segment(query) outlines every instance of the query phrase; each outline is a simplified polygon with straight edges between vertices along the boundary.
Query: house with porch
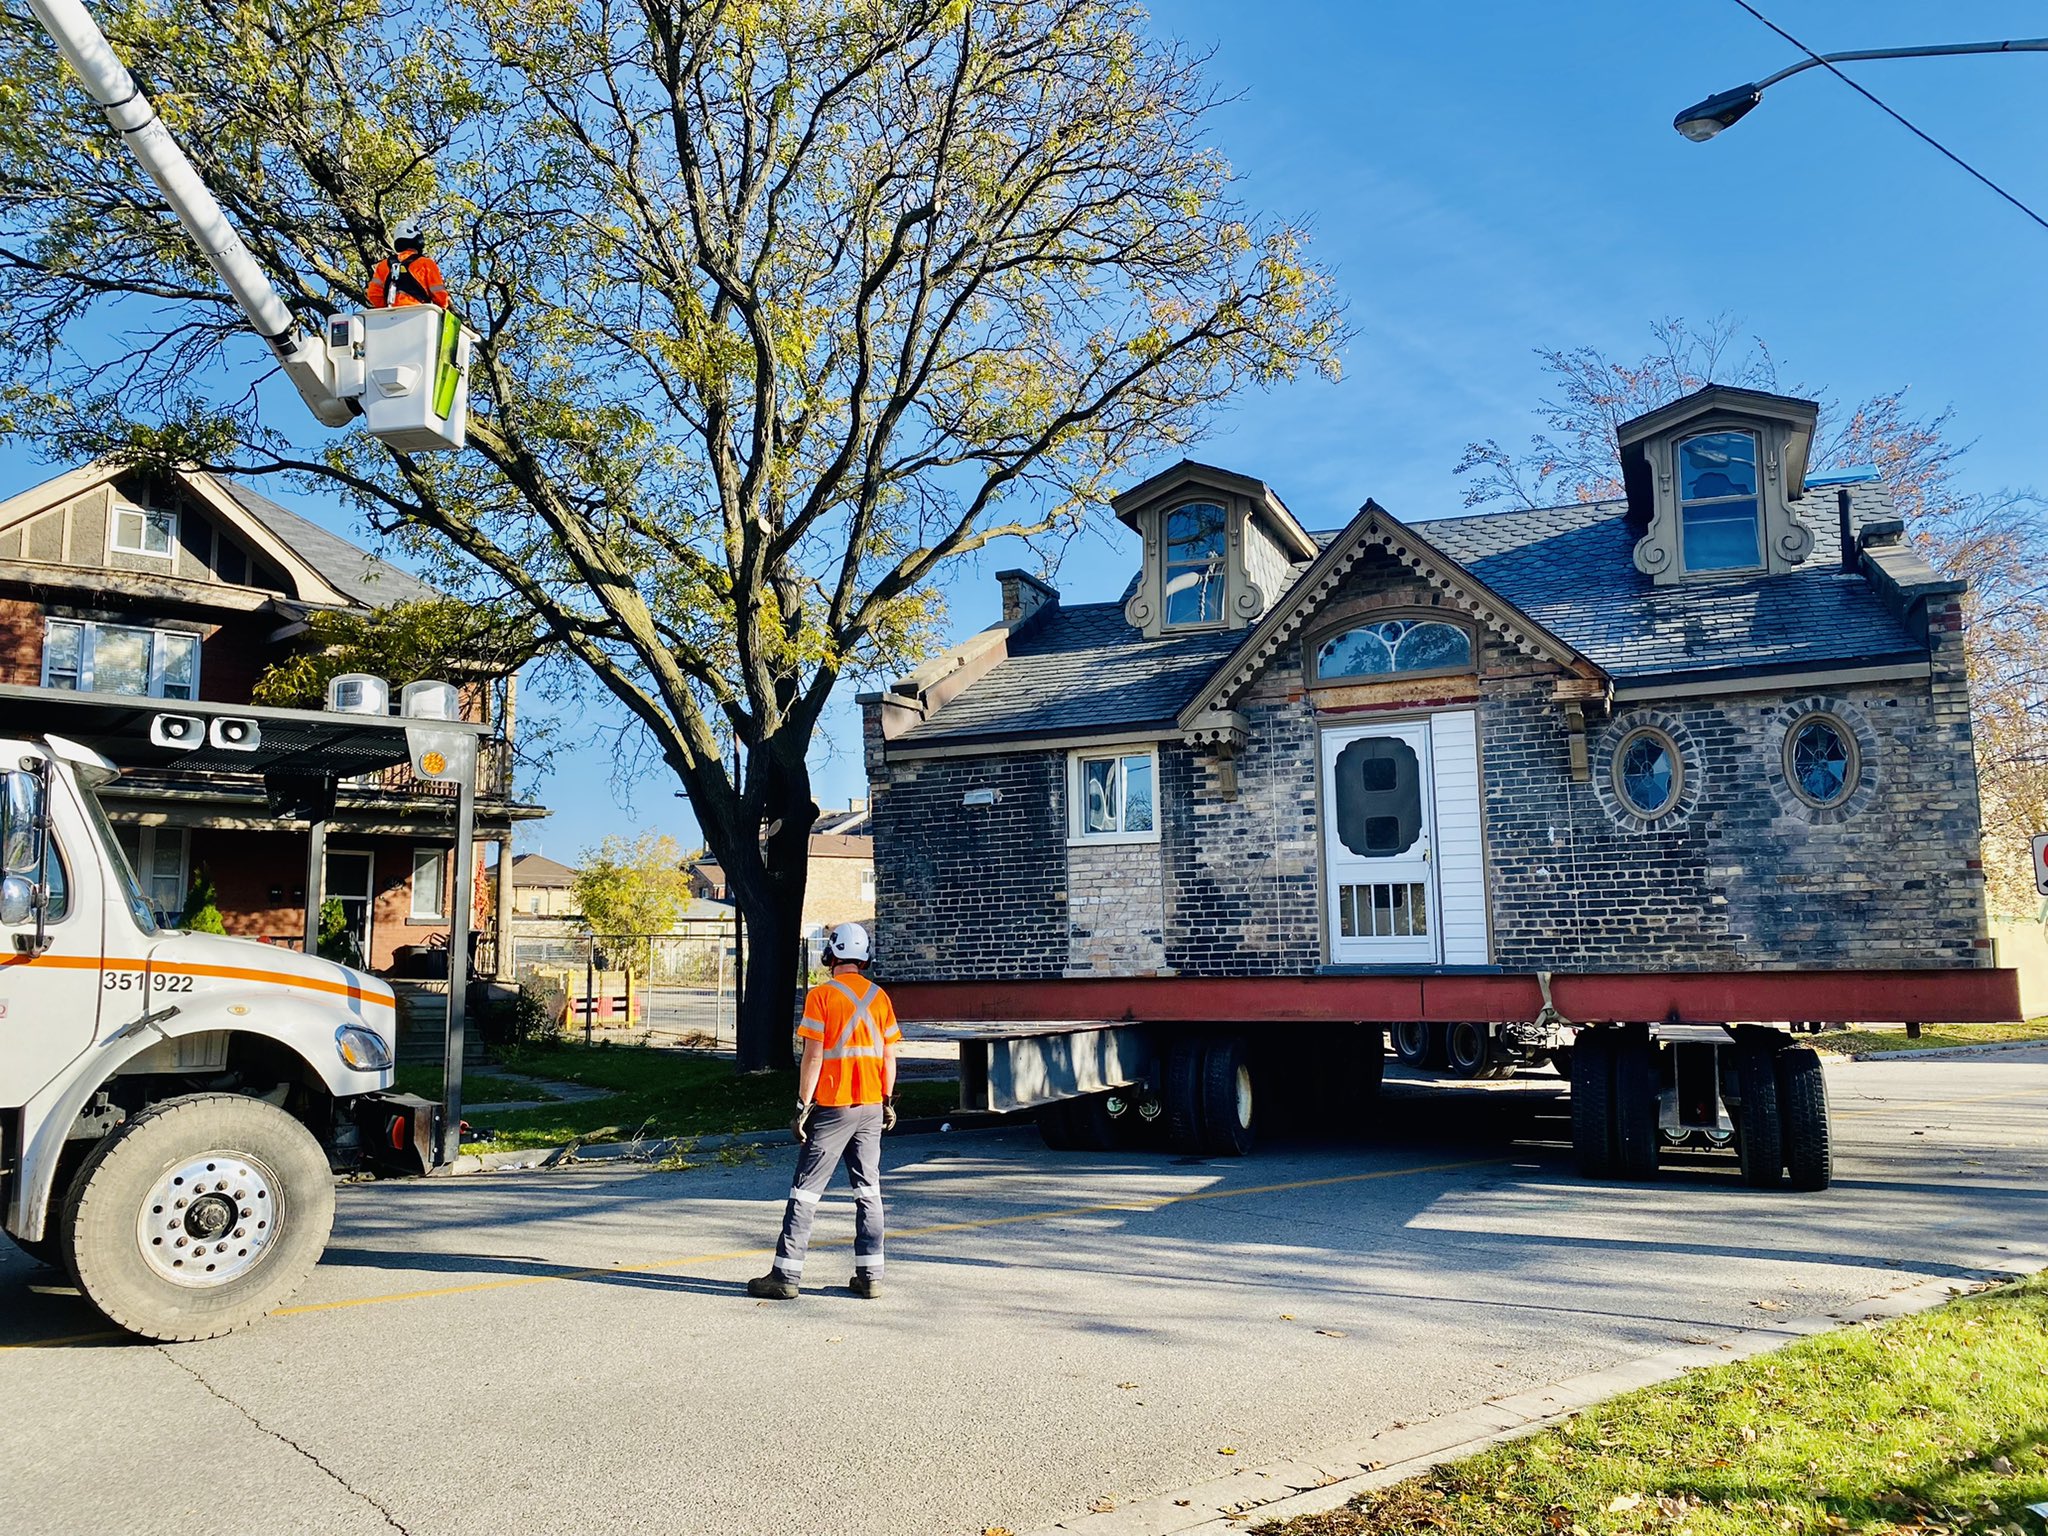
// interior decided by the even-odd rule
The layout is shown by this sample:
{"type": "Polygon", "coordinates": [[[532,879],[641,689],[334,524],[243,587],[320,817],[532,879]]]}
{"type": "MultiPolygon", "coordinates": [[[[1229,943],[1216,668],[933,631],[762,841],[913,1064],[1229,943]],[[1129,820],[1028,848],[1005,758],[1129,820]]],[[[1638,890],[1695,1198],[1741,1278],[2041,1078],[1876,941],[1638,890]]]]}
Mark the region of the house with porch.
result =
{"type": "MultiPolygon", "coordinates": [[[[155,476],[103,462],[73,470],[0,502],[0,685],[15,685],[5,705],[10,728],[63,732],[62,700],[88,693],[246,703],[264,669],[306,645],[306,618],[319,609],[362,612],[439,595],[425,583],[237,481],[188,470],[155,476]]],[[[182,909],[196,871],[212,876],[229,933],[302,945],[308,849],[304,822],[273,801],[261,777],[157,768],[133,770],[106,791],[103,800],[153,905],[173,917],[182,909]]],[[[340,902],[356,949],[372,968],[385,969],[447,944],[455,817],[450,786],[418,780],[404,766],[342,784],[325,855],[325,892],[340,902]]],[[[503,732],[484,748],[479,770],[476,841],[508,846],[513,825],[547,813],[514,795],[503,732]]],[[[460,680],[466,718],[488,720],[504,680],[468,677],[460,680]]],[[[497,918],[476,913],[480,959],[490,960],[497,918]]]]}
{"type": "Polygon", "coordinates": [[[1411,522],[1371,501],[1336,532],[1310,532],[1268,484],[1239,472],[1186,461],[1124,492],[1112,507],[1138,543],[1137,568],[1120,602],[1072,604],[1031,574],[1002,572],[1002,620],[863,702],[882,975],[917,980],[1099,976],[1983,966],[1989,963],[1970,710],[1961,634],[1963,586],[1922,562],[1874,474],[1810,474],[1815,404],[1712,385],[1622,427],[1623,497],[1607,501],[1411,522]]]}

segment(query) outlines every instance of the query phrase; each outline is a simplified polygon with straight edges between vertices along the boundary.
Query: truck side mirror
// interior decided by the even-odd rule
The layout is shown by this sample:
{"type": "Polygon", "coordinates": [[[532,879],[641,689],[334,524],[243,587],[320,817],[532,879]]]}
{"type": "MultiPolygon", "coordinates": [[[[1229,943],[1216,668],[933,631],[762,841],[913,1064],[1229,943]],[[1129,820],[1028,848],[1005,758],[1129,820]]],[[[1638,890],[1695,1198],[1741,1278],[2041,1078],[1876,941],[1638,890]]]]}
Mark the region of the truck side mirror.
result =
{"type": "Polygon", "coordinates": [[[27,878],[16,875],[0,876],[0,926],[14,927],[26,924],[34,912],[34,886],[27,878]]]}

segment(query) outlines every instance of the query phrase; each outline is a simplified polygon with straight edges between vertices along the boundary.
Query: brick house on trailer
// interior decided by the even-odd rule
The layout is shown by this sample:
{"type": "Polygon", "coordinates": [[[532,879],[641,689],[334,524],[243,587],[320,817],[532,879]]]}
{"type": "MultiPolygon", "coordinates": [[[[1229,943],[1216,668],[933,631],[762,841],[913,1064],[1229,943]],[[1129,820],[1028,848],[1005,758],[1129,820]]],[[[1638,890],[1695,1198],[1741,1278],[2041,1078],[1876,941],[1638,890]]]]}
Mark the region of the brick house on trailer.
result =
{"type": "Polygon", "coordinates": [[[1261,481],[1186,461],[1116,498],[1114,511],[1141,539],[1142,563],[1122,603],[1069,605],[1031,575],[1003,572],[1003,620],[863,703],[879,884],[882,974],[906,981],[1091,977],[1959,968],[1989,965],[1968,695],[1960,631],[1962,583],[1941,578],[1913,554],[1882,486],[1871,476],[1808,477],[1813,403],[1715,385],[1623,427],[1624,499],[1407,524],[1372,502],[1337,534],[1310,534],[1261,481]]]}
{"type": "MultiPolygon", "coordinates": [[[[438,595],[432,587],[239,483],[191,471],[159,479],[101,463],[69,472],[0,503],[0,682],[53,695],[82,691],[246,704],[263,669],[302,645],[307,615],[319,609],[363,611],[438,595]]],[[[194,870],[211,873],[229,933],[303,943],[306,858],[303,824],[273,814],[261,780],[153,769],[127,774],[104,792],[108,812],[154,906],[173,915],[182,908],[194,870]]],[[[388,969],[402,947],[446,945],[454,803],[445,786],[425,784],[402,768],[343,787],[326,854],[326,891],[341,901],[370,967],[388,969]]],[[[479,767],[477,841],[507,842],[513,822],[546,814],[510,795],[506,743],[487,741],[479,767]]],[[[491,689],[465,687],[465,714],[482,719],[491,689]]],[[[62,730],[61,718],[6,720],[14,728],[62,730]]],[[[4,705],[9,715],[34,713],[34,700],[17,695],[4,705]]]]}

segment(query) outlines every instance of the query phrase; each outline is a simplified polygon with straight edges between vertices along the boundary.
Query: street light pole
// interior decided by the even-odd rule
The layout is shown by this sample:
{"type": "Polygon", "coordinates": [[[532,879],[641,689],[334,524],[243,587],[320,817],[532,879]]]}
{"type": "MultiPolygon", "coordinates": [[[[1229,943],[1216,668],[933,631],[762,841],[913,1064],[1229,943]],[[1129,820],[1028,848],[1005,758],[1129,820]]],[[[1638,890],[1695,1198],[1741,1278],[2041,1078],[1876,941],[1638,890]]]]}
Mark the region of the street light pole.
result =
{"type": "Polygon", "coordinates": [[[1673,125],[1678,132],[1694,142],[1704,142],[1733,125],[1757,105],[1765,89],[1804,70],[1846,62],[1903,58],[2048,51],[2048,37],[1882,49],[1852,50],[1810,57],[1757,81],[1717,93],[1676,114],[1673,125]]]}

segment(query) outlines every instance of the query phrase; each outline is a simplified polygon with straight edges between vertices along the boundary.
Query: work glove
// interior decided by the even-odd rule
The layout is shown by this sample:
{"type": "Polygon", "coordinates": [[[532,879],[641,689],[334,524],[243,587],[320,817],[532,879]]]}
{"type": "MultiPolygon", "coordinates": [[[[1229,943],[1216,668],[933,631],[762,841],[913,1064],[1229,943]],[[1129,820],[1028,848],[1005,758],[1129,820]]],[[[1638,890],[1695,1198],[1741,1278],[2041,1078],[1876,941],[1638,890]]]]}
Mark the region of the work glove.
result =
{"type": "Polygon", "coordinates": [[[882,1103],[881,1128],[883,1132],[893,1131],[899,1121],[894,1094],[885,1097],[882,1103]]]}
{"type": "Polygon", "coordinates": [[[799,1101],[796,1114],[791,1123],[791,1128],[794,1139],[801,1144],[808,1139],[810,1123],[815,1107],[814,1103],[799,1101]]]}

